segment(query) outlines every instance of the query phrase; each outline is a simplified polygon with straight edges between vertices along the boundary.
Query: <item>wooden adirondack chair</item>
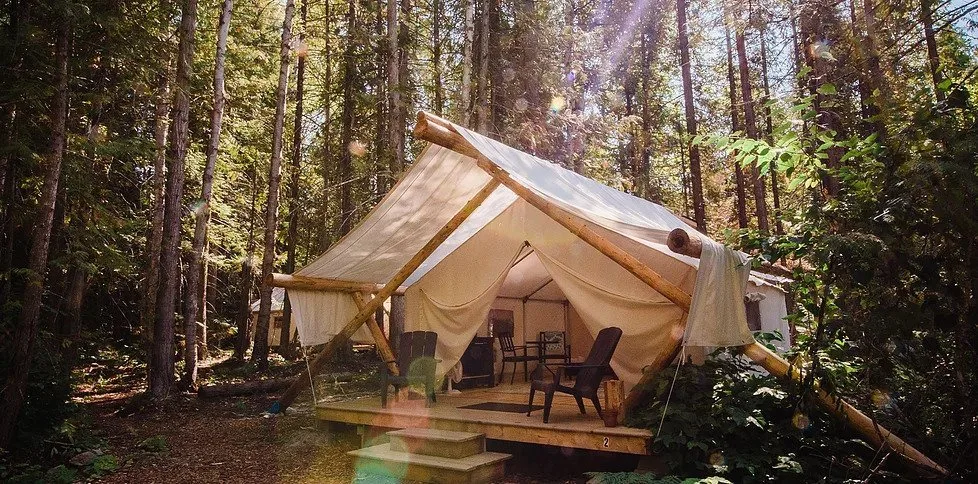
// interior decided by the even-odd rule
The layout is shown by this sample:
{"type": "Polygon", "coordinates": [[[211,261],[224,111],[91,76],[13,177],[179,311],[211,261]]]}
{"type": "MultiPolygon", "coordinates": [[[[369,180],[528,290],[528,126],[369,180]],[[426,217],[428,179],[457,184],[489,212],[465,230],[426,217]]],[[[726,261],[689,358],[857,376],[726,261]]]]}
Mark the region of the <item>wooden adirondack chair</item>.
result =
{"type": "Polygon", "coordinates": [[[434,357],[437,340],[437,333],[422,331],[404,332],[400,337],[397,356],[397,365],[401,375],[390,375],[386,362],[381,365],[381,399],[382,407],[386,409],[389,386],[393,386],[396,394],[400,389],[413,385],[423,385],[425,389],[426,405],[430,406],[435,400],[435,373],[437,361],[434,357]]]}
{"type": "Polygon", "coordinates": [[[534,395],[537,390],[545,393],[544,413],[543,422],[548,424],[554,393],[559,392],[574,395],[582,414],[586,414],[583,401],[585,397],[591,400],[599,415],[602,416],[601,409],[597,394],[602,378],[622,335],[622,329],[615,327],[609,327],[601,330],[597,335],[594,343],[584,363],[580,364],[544,365],[553,378],[548,378],[541,368],[537,370],[531,383],[527,416],[531,414],[534,395]],[[573,387],[563,386],[562,381],[565,368],[571,366],[579,370],[573,387]]]}

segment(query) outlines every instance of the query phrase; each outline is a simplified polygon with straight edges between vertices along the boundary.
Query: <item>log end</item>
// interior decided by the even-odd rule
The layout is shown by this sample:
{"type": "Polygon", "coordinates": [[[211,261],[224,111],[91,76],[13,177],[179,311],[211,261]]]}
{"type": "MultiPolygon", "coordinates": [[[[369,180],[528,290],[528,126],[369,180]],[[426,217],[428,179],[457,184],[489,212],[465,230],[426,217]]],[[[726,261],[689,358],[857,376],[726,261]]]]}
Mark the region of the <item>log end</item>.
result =
{"type": "Polygon", "coordinates": [[[677,228],[670,232],[667,239],[667,246],[674,252],[696,258],[700,258],[702,251],[702,241],[698,238],[691,237],[687,231],[681,228],[677,228]]]}

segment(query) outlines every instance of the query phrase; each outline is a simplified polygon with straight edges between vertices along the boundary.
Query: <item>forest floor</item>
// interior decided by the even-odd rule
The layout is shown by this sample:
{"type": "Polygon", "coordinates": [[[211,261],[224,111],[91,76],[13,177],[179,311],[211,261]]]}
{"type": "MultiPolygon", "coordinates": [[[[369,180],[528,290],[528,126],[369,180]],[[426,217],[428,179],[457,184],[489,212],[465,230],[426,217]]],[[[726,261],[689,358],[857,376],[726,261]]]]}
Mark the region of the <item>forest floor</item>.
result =
{"type": "MultiPolygon", "coordinates": [[[[354,459],[345,453],[360,446],[360,437],[354,432],[328,432],[313,418],[309,392],[305,392],[285,416],[273,416],[265,413],[275,399],[274,395],[202,399],[191,393],[174,394],[161,405],[133,409],[133,398],[145,390],[145,367],[115,354],[113,358],[93,360],[82,370],[74,397],[78,410],[58,439],[65,442],[56,455],[42,456],[15,482],[102,482],[113,483],[310,482],[327,483],[374,482],[378,480],[356,476],[354,459]]],[[[377,367],[371,355],[361,355],[340,365],[343,375],[358,375],[351,381],[340,383],[328,376],[317,381],[317,396],[337,400],[360,397],[375,391],[374,373],[364,369],[377,367]]],[[[248,365],[232,364],[225,354],[202,363],[201,381],[211,383],[247,380],[253,371],[248,365]]],[[[505,483],[586,482],[585,476],[546,477],[530,457],[528,465],[517,465],[505,483]]],[[[278,360],[266,376],[273,377],[293,373],[300,368],[278,360]]]]}

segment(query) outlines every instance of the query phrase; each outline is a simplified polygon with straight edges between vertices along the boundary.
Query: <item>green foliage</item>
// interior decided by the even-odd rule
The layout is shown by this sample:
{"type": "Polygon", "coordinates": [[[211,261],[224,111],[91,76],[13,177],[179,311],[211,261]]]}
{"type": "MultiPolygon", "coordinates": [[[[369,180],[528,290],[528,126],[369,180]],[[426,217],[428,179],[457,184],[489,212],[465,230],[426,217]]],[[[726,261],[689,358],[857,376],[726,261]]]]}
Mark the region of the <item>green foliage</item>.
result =
{"type": "Polygon", "coordinates": [[[119,463],[117,458],[111,454],[104,454],[95,458],[95,459],[91,464],[91,472],[94,476],[98,476],[113,472],[119,468],[119,463]]]}
{"type": "Polygon", "coordinates": [[[755,369],[743,358],[719,351],[700,366],[685,363],[676,373],[672,369],[662,372],[650,386],[652,398],[626,424],[656,431],[663,425],[654,442],[653,452],[664,460],[668,474],[701,478],[716,476],[735,482],[797,481],[805,482],[843,482],[847,475],[864,475],[870,472],[870,464],[875,458],[872,450],[846,434],[843,428],[799,398],[794,387],[786,391],[783,383],[755,369]],[[840,462],[835,462],[839,456],[849,456],[840,462]]]}
{"type": "Polygon", "coordinates": [[[169,449],[166,437],[162,435],[156,435],[141,441],[138,447],[149,452],[153,452],[157,453],[166,451],[169,449]]]}

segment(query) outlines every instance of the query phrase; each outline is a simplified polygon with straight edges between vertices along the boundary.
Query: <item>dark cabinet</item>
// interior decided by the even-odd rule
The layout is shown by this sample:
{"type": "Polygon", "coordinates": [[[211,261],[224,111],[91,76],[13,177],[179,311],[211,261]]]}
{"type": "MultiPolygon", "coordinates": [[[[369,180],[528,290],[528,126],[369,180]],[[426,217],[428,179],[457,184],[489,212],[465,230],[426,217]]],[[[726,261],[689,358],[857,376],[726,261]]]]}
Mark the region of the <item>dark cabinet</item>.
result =
{"type": "Polygon", "coordinates": [[[460,389],[472,388],[482,386],[490,387],[494,386],[494,362],[495,358],[493,342],[493,338],[476,336],[469,345],[461,358],[463,373],[462,381],[453,387],[460,389]]]}

